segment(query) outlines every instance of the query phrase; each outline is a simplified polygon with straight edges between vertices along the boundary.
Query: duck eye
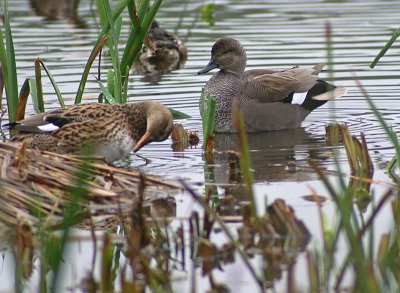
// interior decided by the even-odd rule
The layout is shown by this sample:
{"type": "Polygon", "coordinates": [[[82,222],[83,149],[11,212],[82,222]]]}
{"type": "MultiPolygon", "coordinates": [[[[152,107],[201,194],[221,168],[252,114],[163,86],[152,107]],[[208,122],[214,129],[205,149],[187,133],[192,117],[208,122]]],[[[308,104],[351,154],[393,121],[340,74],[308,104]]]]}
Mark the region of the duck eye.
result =
{"type": "Polygon", "coordinates": [[[159,136],[163,136],[164,134],[164,130],[160,130],[159,134],[161,135],[159,136]]]}

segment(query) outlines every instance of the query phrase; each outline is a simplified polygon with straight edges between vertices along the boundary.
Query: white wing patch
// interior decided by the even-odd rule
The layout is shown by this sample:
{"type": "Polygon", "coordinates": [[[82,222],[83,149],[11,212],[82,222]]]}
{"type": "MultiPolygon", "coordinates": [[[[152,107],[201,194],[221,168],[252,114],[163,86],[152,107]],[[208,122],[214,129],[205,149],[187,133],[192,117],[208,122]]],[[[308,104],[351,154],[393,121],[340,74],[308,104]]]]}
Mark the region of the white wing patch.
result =
{"type": "Polygon", "coordinates": [[[46,132],[51,132],[59,129],[59,127],[51,123],[48,124],[37,126],[39,130],[46,132]]]}
{"type": "Polygon", "coordinates": [[[300,93],[294,93],[293,95],[292,104],[297,104],[301,105],[304,102],[308,92],[304,92],[300,93]]]}

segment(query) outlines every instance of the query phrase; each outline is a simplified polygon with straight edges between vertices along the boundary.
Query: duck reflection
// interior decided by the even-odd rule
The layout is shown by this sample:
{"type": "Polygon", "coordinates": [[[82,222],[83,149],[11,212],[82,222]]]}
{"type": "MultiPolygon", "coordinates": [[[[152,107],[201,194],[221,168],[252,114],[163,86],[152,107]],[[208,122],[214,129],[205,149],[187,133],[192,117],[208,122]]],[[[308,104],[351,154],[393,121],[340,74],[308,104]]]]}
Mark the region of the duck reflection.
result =
{"type": "Polygon", "coordinates": [[[76,24],[83,27],[85,26],[85,22],[79,18],[77,11],[79,4],[80,0],[66,0],[62,1],[56,0],[30,0],[30,4],[32,9],[37,15],[42,16],[49,20],[56,20],[62,18],[68,19],[72,21],[76,24]]]}
{"type": "MultiPolygon", "coordinates": [[[[322,138],[314,137],[303,128],[289,130],[260,133],[248,133],[248,141],[250,152],[253,175],[255,182],[272,181],[303,181],[317,179],[318,175],[309,167],[308,159],[316,159],[319,161],[329,158],[326,155],[325,140],[322,138]]],[[[219,213],[223,215],[241,215],[241,202],[247,201],[246,195],[239,164],[239,157],[236,151],[238,148],[238,138],[237,134],[224,134],[220,133],[215,135],[215,151],[212,161],[206,158],[205,169],[205,175],[208,189],[212,189],[211,196],[221,197],[217,189],[223,188],[223,198],[232,199],[225,203],[225,200],[221,200],[218,209],[219,213]]]]}
{"type": "MultiPolygon", "coordinates": [[[[310,168],[307,161],[311,158],[317,158],[321,159],[321,153],[326,151],[320,148],[325,145],[325,141],[319,138],[313,137],[303,128],[289,130],[260,133],[248,133],[248,140],[251,156],[251,162],[253,170],[254,178],[256,182],[269,181],[301,181],[314,179],[318,177],[314,172],[309,172],[310,168]]],[[[234,168],[239,168],[238,163],[235,163],[235,153],[227,150],[238,150],[238,138],[236,134],[216,134],[215,139],[214,169],[216,182],[220,184],[233,183],[240,183],[240,173],[234,168]],[[235,174],[239,175],[235,179],[235,174]]]]}

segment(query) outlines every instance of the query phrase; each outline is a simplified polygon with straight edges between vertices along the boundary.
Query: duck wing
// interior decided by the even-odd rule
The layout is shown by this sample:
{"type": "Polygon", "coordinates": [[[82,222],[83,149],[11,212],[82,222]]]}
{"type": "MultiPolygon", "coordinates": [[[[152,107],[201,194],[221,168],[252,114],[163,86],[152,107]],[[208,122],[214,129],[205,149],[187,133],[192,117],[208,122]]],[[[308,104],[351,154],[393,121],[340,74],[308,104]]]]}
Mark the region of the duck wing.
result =
{"type": "Polygon", "coordinates": [[[68,124],[50,134],[51,137],[57,141],[57,146],[63,149],[64,152],[71,153],[75,153],[80,151],[83,147],[93,145],[91,146],[97,145],[101,142],[104,137],[104,132],[109,133],[110,127],[115,126],[113,123],[107,120],[109,118],[104,118],[97,120],[90,120],[80,121],[73,123],[68,124]]]}
{"type": "Polygon", "coordinates": [[[246,71],[243,77],[245,84],[243,94],[249,98],[254,99],[262,103],[278,102],[284,100],[290,93],[295,92],[301,93],[310,90],[317,82],[318,78],[318,74],[323,68],[324,64],[318,64],[312,68],[294,68],[282,71],[267,70],[259,69],[246,71]]]}
{"type": "Polygon", "coordinates": [[[66,108],[62,108],[53,110],[46,113],[45,117],[45,121],[61,127],[65,125],[70,123],[83,121],[90,120],[96,120],[112,112],[113,107],[119,105],[114,105],[94,103],[88,103],[84,104],[80,104],[76,105],[66,108]]]}
{"type": "Polygon", "coordinates": [[[89,120],[99,119],[102,113],[107,112],[111,109],[110,105],[94,103],[88,103],[86,104],[80,104],[69,107],[52,110],[46,113],[41,113],[27,118],[17,122],[4,125],[9,127],[11,129],[19,130],[23,132],[38,133],[50,133],[61,128],[66,125],[71,123],[89,120]]]}

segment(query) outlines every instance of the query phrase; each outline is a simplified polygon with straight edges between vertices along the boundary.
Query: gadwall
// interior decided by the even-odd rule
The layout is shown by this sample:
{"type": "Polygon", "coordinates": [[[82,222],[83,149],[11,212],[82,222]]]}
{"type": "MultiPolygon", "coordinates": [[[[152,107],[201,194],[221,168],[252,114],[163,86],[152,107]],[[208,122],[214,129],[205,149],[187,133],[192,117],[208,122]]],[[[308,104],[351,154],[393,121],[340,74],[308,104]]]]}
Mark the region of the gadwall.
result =
{"type": "Polygon", "coordinates": [[[173,116],[169,109],[158,103],[148,101],[132,104],[102,104],[94,103],[80,104],[69,107],[54,110],[33,116],[23,120],[5,125],[12,129],[21,131],[11,141],[20,142],[24,141],[32,148],[60,153],[73,154],[87,153],[104,157],[107,162],[112,162],[124,157],[132,150],[136,152],[148,143],[167,139],[173,128],[173,116]]]}
{"type": "Polygon", "coordinates": [[[312,68],[299,68],[295,67],[287,70],[278,71],[258,69],[245,71],[246,63],[246,53],[240,42],[231,38],[221,38],[213,46],[211,52],[211,59],[207,66],[202,69],[197,73],[202,74],[216,68],[221,69],[212,76],[205,86],[205,93],[214,96],[217,102],[215,125],[215,132],[235,132],[232,122],[232,110],[233,100],[237,99],[238,103],[244,114],[247,132],[258,132],[290,129],[300,127],[302,122],[311,112],[331,99],[342,96],[347,93],[345,87],[335,87],[318,78],[318,74],[323,69],[323,64],[319,64],[312,68]]]}
{"type": "Polygon", "coordinates": [[[151,43],[152,49],[150,49],[146,46],[143,47],[139,54],[138,58],[136,58],[135,65],[136,69],[141,73],[149,73],[153,72],[160,73],[164,73],[181,67],[187,59],[187,48],[183,42],[173,33],[168,31],[160,26],[158,22],[154,20],[151,27],[148,32],[147,36],[151,43]]]}

